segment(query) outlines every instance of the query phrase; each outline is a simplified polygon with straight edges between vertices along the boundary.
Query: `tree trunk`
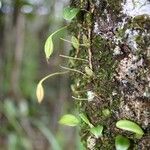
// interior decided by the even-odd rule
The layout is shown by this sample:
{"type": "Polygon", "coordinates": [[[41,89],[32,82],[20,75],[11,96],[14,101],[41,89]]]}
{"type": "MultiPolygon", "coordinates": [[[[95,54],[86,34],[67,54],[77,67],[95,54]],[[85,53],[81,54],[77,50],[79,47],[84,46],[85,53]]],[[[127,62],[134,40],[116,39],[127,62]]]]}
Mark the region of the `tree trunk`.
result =
{"type": "MultiPolygon", "coordinates": [[[[20,12],[20,8],[17,7],[17,5],[16,3],[16,7],[14,11],[13,20],[13,28],[12,26],[14,40],[13,43],[14,44],[13,47],[14,48],[13,61],[11,77],[11,92],[12,96],[16,98],[18,101],[21,97],[20,84],[20,76],[21,68],[23,57],[24,38],[25,22],[25,16],[20,12]]],[[[17,1],[15,2],[17,3],[17,1]]]]}
{"type": "MultiPolygon", "coordinates": [[[[4,41],[5,37],[4,33],[5,27],[5,17],[3,11],[2,13],[2,9],[0,9],[0,73],[1,71],[0,80],[0,86],[1,84],[0,89],[1,93],[0,94],[0,98],[2,98],[3,94],[2,95],[3,91],[2,93],[3,89],[2,84],[3,84],[4,76],[3,77],[2,73],[4,69],[4,60],[5,56],[4,45],[5,39],[4,41]]],[[[4,7],[2,2],[1,4],[1,8],[3,8],[4,7]]]]}
{"type": "Polygon", "coordinates": [[[88,63],[85,61],[75,60],[70,62],[70,67],[83,72],[85,75],[73,72],[71,77],[73,82],[72,86],[74,97],[79,98],[75,101],[79,112],[85,113],[91,123],[95,126],[100,125],[104,125],[103,136],[99,138],[95,138],[89,131],[88,125],[83,122],[81,125],[81,132],[80,132],[82,143],[85,145],[86,149],[95,150],[115,150],[115,137],[119,134],[129,138],[131,144],[129,149],[134,150],[150,150],[150,138],[149,133],[150,129],[148,126],[150,122],[149,110],[150,106],[150,33],[150,10],[139,13],[141,8],[147,6],[149,1],[145,1],[143,6],[142,1],[138,11],[136,8],[138,4],[136,3],[129,6],[133,6],[133,10],[128,11],[127,5],[129,5],[129,1],[117,0],[82,0],[80,1],[72,1],[71,6],[81,8],[81,10],[76,19],[71,22],[70,26],[70,30],[74,36],[78,37],[78,39],[82,44],[85,40],[85,34],[91,45],[86,47],[81,46],[78,50],[73,49],[70,53],[71,56],[80,58],[87,59],[88,63]],[[122,119],[126,119],[135,122],[143,129],[144,133],[143,137],[141,139],[137,139],[131,132],[119,129],[116,126],[116,122],[122,119]],[[88,101],[83,101],[86,97],[88,101]],[[93,73],[89,70],[93,70],[93,73]]]}

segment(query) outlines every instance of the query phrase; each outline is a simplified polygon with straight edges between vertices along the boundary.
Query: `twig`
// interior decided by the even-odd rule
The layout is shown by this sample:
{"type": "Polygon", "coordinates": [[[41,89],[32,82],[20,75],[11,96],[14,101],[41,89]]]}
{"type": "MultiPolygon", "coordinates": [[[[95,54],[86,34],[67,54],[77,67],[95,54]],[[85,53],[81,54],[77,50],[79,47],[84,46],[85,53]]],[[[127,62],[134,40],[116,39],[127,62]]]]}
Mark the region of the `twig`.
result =
{"type": "Polygon", "coordinates": [[[60,65],[60,67],[67,70],[76,72],[82,74],[82,75],[87,76],[87,75],[82,72],[78,70],[66,67],[60,65]]]}
{"type": "Polygon", "coordinates": [[[88,62],[89,61],[85,59],[72,57],[64,55],[58,55],[61,57],[71,59],[84,61],[88,62]]]}
{"type": "Polygon", "coordinates": [[[85,98],[79,98],[72,96],[72,98],[76,100],[87,101],[89,99],[85,98]]]}

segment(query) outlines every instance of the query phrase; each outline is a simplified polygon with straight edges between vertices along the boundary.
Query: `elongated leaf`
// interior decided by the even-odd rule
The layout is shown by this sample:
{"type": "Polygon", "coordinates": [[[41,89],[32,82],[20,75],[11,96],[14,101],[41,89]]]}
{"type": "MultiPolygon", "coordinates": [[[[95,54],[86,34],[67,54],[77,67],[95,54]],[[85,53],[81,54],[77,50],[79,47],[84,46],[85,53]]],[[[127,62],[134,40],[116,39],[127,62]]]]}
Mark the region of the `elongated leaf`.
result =
{"type": "Polygon", "coordinates": [[[116,127],[120,128],[121,129],[133,132],[137,134],[138,135],[143,136],[144,133],[140,126],[133,122],[128,120],[121,120],[116,123],[116,127]]]}
{"type": "Polygon", "coordinates": [[[77,126],[79,124],[79,120],[73,115],[69,114],[67,114],[63,116],[62,117],[59,122],[61,124],[69,126],[77,126]]]}
{"type": "Polygon", "coordinates": [[[48,60],[50,56],[53,52],[53,46],[54,48],[53,44],[52,35],[50,35],[47,39],[45,45],[45,51],[46,59],[48,60]]]}
{"type": "Polygon", "coordinates": [[[130,143],[129,139],[128,139],[125,137],[121,135],[118,135],[115,139],[115,144],[116,150],[128,150],[129,146],[130,148],[130,143]]]}
{"type": "Polygon", "coordinates": [[[66,7],[63,12],[63,17],[65,20],[69,20],[70,21],[71,20],[76,16],[80,9],[76,8],[74,8],[66,7]]]}
{"type": "Polygon", "coordinates": [[[36,95],[39,103],[41,103],[44,97],[44,90],[41,82],[39,82],[38,86],[37,84],[36,95]]]}
{"type": "Polygon", "coordinates": [[[99,125],[96,127],[94,127],[90,129],[90,131],[93,135],[94,134],[95,137],[98,138],[101,136],[102,136],[103,126],[99,125]]]}
{"type": "Polygon", "coordinates": [[[91,127],[90,128],[94,127],[90,122],[87,117],[87,116],[82,113],[83,114],[79,114],[80,118],[87,124],[91,127]]]}
{"type": "Polygon", "coordinates": [[[71,41],[72,44],[75,49],[78,49],[79,47],[79,43],[78,39],[74,36],[72,36],[71,41]]]}
{"type": "Polygon", "coordinates": [[[44,52],[45,50],[46,59],[48,60],[51,55],[53,52],[54,45],[53,44],[53,36],[62,30],[66,28],[67,28],[67,26],[63,26],[65,27],[60,28],[51,34],[47,39],[45,43],[44,52]]]}

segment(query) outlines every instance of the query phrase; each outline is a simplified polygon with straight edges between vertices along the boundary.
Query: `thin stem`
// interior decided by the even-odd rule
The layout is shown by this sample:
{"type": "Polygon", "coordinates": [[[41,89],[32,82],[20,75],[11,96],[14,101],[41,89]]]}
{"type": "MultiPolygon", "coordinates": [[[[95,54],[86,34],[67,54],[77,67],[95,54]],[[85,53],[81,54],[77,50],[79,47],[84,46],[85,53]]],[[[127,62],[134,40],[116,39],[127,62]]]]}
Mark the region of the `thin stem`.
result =
{"type": "Polygon", "coordinates": [[[53,73],[48,75],[42,79],[41,79],[39,83],[42,83],[43,82],[50,77],[57,75],[60,75],[68,73],[68,71],[64,71],[66,72],[59,72],[53,73]]]}
{"type": "Polygon", "coordinates": [[[68,40],[61,38],[60,39],[64,41],[72,44],[72,42],[68,40]]]}
{"type": "Polygon", "coordinates": [[[88,13],[90,13],[90,11],[88,11],[85,9],[80,9],[87,12],[88,13]]]}
{"type": "Polygon", "coordinates": [[[81,74],[85,76],[88,76],[82,72],[78,70],[66,67],[62,66],[59,66],[62,68],[67,70],[76,72],[81,74]]]}
{"type": "MultiPolygon", "coordinates": [[[[77,44],[79,44],[75,42],[72,42],[68,40],[61,38],[60,39],[62,40],[69,43],[74,44],[72,43],[77,44]]],[[[78,45],[87,47],[87,45],[85,44],[81,44],[79,43],[80,44],[78,45]]]]}
{"type": "Polygon", "coordinates": [[[72,57],[64,55],[58,55],[61,57],[71,59],[84,61],[88,62],[89,61],[85,59],[72,57]]]}
{"type": "Polygon", "coordinates": [[[84,93],[90,90],[83,90],[79,91],[75,90],[75,92],[79,93],[83,93],[84,91],[84,93]]]}
{"type": "Polygon", "coordinates": [[[79,98],[72,96],[72,98],[76,100],[87,101],[89,99],[85,98],[79,98]]]}
{"type": "MultiPolygon", "coordinates": [[[[91,38],[92,32],[91,23],[88,28],[88,36],[90,43],[90,45],[88,49],[89,61],[89,66],[92,71],[92,56],[91,43],[91,38]]],[[[93,14],[94,10],[94,5],[92,5],[90,13],[93,14]]]]}
{"type": "Polygon", "coordinates": [[[52,36],[62,30],[68,27],[68,26],[69,25],[65,26],[57,30],[50,35],[52,36]]]}

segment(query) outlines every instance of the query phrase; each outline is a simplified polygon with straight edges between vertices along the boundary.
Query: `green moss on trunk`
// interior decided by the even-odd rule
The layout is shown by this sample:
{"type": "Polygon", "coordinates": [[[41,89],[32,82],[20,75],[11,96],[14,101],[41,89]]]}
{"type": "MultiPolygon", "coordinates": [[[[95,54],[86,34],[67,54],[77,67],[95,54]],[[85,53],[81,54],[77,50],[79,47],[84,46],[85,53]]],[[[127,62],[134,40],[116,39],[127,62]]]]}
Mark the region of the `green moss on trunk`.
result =
{"type": "Polygon", "coordinates": [[[91,1],[81,0],[80,2],[73,1],[72,6],[81,8],[81,11],[76,20],[73,20],[70,26],[71,33],[77,37],[82,44],[83,42],[83,36],[86,35],[90,42],[90,47],[81,47],[77,50],[72,48],[70,55],[72,56],[86,59],[90,61],[90,50],[91,52],[92,69],[89,62],[75,60],[71,60],[69,63],[72,68],[79,70],[86,74],[85,67],[91,68],[94,73],[92,76],[84,75],[77,73],[71,75],[72,81],[72,88],[74,96],[80,99],[85,98],[89,99],[88,94],[90,91],[94,96],[94,98],[86,101],[75,100],[78,111],[86,114],[89,120],[94,126],[99,125],[103,125],[104,127],[103,136],[97,139],[90,133],[86,124],[81,124],[81,131],[80,133],[82,141],[87,149],[101,150],[114,150],[115,148],[114,140],[116,135],[121,134],[129,138],[131,142],[131,149],[140,150],[138,149],[148,150],[150,145],[148,143],[149,136],[148,122],[149,124],[148,115],[148,111],[150,96],[150,76],[149,78],[150,70],[150,51],[149,46],[150,37],[148,33],[150,29],[150,17],[147,15],[143,15],[132,18],[121,13],[122,7],[122,0],[118,1],[106,0],[98,1],[100,0],[91,1]],[[143,129],[145,133],[142,139],[139,140],[134,138],[132,133],[120,130],[115,127],[116,122],[121,119],[129,119],[139,124],[143,129]],[[109,115],[105,115],[104,110],[110,111],[109,115]]]}

